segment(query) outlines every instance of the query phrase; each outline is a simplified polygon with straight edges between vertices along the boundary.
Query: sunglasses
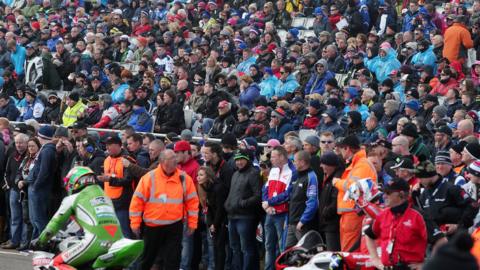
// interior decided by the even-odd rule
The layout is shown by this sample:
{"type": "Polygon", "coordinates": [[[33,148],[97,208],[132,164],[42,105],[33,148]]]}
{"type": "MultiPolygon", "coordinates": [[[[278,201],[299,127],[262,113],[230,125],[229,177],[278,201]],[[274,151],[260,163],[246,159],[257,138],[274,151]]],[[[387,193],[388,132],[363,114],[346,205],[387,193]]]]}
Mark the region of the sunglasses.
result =
{"type": "Polygon", "coordinates": [[[333,141],[319,141],[323,144],[329,144],[333,143],[333,141]]]}

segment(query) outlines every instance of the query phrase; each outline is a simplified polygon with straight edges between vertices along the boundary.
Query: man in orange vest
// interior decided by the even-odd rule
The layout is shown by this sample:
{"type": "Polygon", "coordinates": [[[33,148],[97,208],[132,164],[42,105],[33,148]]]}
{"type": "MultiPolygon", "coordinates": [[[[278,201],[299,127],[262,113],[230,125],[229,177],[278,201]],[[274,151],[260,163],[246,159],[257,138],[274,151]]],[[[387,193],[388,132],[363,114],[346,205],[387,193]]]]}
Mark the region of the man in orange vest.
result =
{"type": "Polygon", "coordinates": [[[194,184],[190,176],[177,168],[177,161],[176,154],[171,150],[165,150],[160,155],[160,164],[156,169],[151,171],[142,177],[134,193],[130,206],[130,225],[133,232],[137,237],[143,236],[145,247],[140,263],[142,270],[149,270],[153,265],[158,254],[160,257],[160,269],[179,269],[181,257],[183,226],[184,219],[188,226],[188,234],[192,234],[197,227],[198,219],[199,200],[197,194],[194,184]]]}
{"type": "Polygon", "coordinates": [[[129,238],[133,238],[130,228],[128,209],[133,194],[134,184],[134,179],[127,171],[122,162],[122,158],[127,158],[131,159],[126,151],[122,147],[122,142],[119,136],[112,136],[106,139],[106,147],[109,155],[104,162],[104,173],[96,178],[101,182],[103,182],[105,194],[112,200],[115,210],[115,211],[120,223],[122,231],[125,237],[129,238]]]}
{"type": "Polygon", "coordinates": [[[355,205],[353,200],[345,198],[345,194],[349,187],[357,181],[364,178],[369,178],[376,182],[377,180],[377,175],[374,166],[368,161],[365,150],[361,149],[359,140],[354,134],[346,137],[337,144],[337,148],[346,163],[347,167],[341,177],[342,178],[333,178],[333,185],[338,189],[337,204],[337,211],[340,216],[340,233],[341,251],[350,251],[360,239],[362,226],[363,217],[358,215],[354,209],[355,205]]]}

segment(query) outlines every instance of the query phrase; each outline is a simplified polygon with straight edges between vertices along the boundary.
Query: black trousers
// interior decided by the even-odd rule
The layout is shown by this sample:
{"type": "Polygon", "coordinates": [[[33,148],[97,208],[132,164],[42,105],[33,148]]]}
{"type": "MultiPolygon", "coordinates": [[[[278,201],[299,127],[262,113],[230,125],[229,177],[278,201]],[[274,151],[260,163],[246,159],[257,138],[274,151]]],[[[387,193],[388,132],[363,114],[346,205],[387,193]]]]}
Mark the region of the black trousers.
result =
{"type": "Polygon", "coordinates": [[[145,247],[140,264],[142,270],[150,270],[156,260],[158,255],[159,269],[164,270],[179,270],[180,265],[183,231],[183,225],[181,221],[170,225],[154,227],[144,226],[143,229],[143,238],[145,247]]]}
{"type": "Polygon", "coordinates": [[[222,223],[222,224],[218,230],[213,235],[215,259],[215,270],[223,270],[225,267],[226,260],[227,254],[226,252],[228,247],[227,248],[228,238],[228,229],[226,225],[222,223]]]}

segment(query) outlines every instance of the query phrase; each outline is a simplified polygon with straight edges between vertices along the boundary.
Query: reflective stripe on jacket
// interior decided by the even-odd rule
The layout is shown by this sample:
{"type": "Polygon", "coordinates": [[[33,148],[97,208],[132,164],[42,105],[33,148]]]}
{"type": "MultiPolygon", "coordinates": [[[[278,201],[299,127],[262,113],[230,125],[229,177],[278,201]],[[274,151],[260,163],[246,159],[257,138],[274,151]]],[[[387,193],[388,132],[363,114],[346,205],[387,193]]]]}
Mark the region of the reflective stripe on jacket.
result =
{"type": "Polygon", "coordinates": [[[79,101],[72,107],[67,107],[67,108],[63,114],[62,118],[63,126],[68,127],[74,124],[77,120],[80,114],[84,112],[86,108],[86,107],[83,103],[79,101]]]}
{"type": "Polygon", "coordinates": [[[160,166],[142,177],[133,195],[129,210],[131,226],[132,229],[139,229],[142,221],[147,225],[152,227],[172,224],[183,220],[186,215],[189,228],[197,228],[198,219],[199,201],[197,193],[191,177],[178,169],[170,177],[165,174],[160,166]]]}
{"type": "Polygon", "coordinates": [[[345,201],[344,196],[346,192],[352,184],[361,179],[365,178],[369,178],[376,182],[377,180],[377,174],[375,169],[371,163],[367,159],[365,150],[361,150],[355,153],[350,164],[346,169],[342,175],[341,179],[335,183],[335,187],[336,187],[338,191],[337,202],[337,212],[340,214],[354,211],[355,204],[354,201],[349,199],[345,201]]]}

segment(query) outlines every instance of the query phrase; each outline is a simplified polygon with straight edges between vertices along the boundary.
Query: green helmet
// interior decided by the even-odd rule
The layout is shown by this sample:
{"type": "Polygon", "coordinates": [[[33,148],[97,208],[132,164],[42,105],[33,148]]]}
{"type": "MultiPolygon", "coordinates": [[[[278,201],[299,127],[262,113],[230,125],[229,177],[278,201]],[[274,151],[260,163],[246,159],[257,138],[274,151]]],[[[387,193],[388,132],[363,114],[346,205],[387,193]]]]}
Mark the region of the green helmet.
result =
{"type": "Polygon", "coordinates": [[[89,185],[96,184],[94,173],[89,167],[76,166],[69,171],[67,175],[64,179],[65,188],[67,191],[68,195],[71,195],[78,191],[82,190],[84,188],[89,185]]]}

